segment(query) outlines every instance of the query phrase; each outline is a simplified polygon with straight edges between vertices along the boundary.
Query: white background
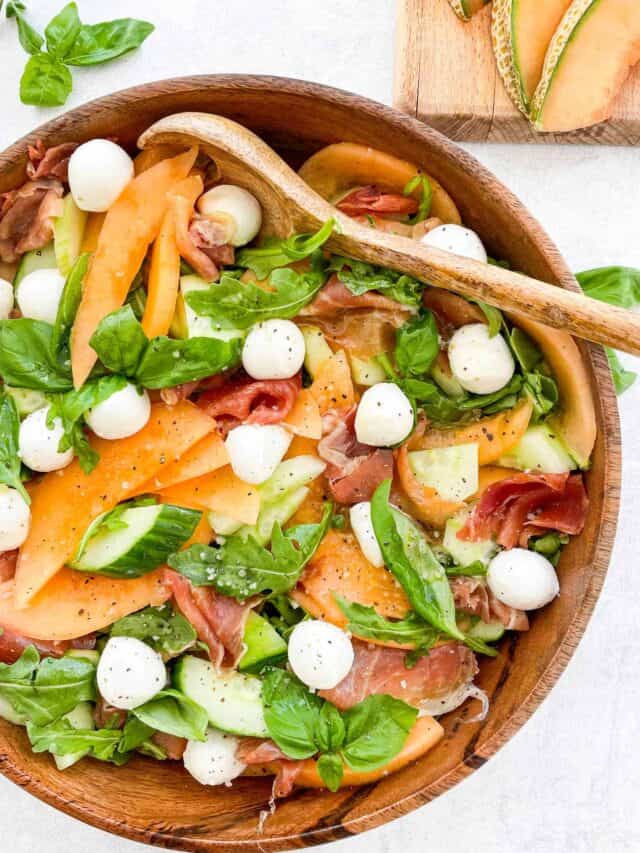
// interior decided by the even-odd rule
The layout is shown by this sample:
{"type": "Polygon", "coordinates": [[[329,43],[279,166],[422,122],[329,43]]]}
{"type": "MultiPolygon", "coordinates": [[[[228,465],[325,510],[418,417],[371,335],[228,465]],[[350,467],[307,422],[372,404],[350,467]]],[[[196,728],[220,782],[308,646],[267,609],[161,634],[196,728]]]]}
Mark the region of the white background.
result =
{"type": "MultiPolygon", "coordinates": [[[[640,850],[640,763],[637,759],[639,738],[640,676],[640,565],[640,487],[639,383],[622,398],[625,468],[621,523],[609,577],[589,629],[563,678],[531,721],[496,757],[462,784],[425,808],[371,833],[334,844],[334,853],[423,853],[510,853],[521,849],[533,853],[615,853],[640,850]]],[[[74,89],[67,108],[126,86],[168,77],[198,73],[237,72],[289,75],[341,87],[387,103],[391,101],[395,2],[388,0],[151,0],[79,0],[81,15],[88,22],[130,15],[147,18],[158,28],[139,52],[101,68],[74,71],[74,89]]],[[[640,152],[629,148],[475,145],[468,148],[518,194],[551,234],[574,270],[615,263],[640,267],[640,152]]],[[[141,853],[149,848],[96,831],[50,809],[0,777],[0,848],[15,853],[141,853]]],[[[18,100],[18,81],[25,58],[18,44],[13,21],[0,20],[0,149],[56,113],[24,106],[18,100]]],[[[65,0],[27,0],[35,23],[44,26],[65,0]]]]}

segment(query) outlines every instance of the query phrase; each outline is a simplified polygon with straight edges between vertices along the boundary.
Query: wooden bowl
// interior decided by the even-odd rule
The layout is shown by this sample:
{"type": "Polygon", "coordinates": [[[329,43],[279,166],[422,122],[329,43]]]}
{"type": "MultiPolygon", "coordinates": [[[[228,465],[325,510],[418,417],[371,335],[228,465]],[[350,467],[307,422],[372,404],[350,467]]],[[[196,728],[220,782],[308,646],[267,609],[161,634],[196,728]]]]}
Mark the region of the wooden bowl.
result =
{"type": "MultiPolygon", "coordinates": [[[[259,830],[260,812],[268,806],[271,779],[251,778],[239,779],[229,788],[200,787],[179,765],[135,757],[124,769],[86,760],[60,774],[49,755],[33,755],[23,730],[0,721],[0,767],[6,776],[46,802],[86,822],[139,841],[192,851],[237,847],[277,850],[325,842],[378,826],[425,803],[444,792],[479,767],[523,725],[549,691],[568,662],[586,626],[603,583],[614,539],[620,488],[620,437],[616,401],[603,349],[586,345],[583,350],[596,396],[599,437],[587,479],[591,503],[585,531],[565,549],[559,571],[563,594],[534,618],[529,633],[508,636],[495,660],[483,660],[479,682],[491,698],[491,711],[483,723],[460,724],[478,708],[451,713],[443,719],[446,735],[437,747],[416,764],[371,786],[331,793],[298,789],[259,830]]],[[[467,153],[416,120],[369,100],[317,85],[279,78],[239,76],[202,76],[148,84],[94,101],[44,125],[0,155],[0,193],[23,180],[27,146],[39,137],[46,145],[106,136],[132,146],[140,132],[161,116],[187,109],[221,113],[248,126],[274,146],[295,166],[325,144],[343,140],[369,144],[419,164],[436,177],[456,200],[465,223],[480,233],[492,256],[508,258],[517,269],[572,289],[578,287],[552,242],[529,213],[503,185],[467,153]]]]}

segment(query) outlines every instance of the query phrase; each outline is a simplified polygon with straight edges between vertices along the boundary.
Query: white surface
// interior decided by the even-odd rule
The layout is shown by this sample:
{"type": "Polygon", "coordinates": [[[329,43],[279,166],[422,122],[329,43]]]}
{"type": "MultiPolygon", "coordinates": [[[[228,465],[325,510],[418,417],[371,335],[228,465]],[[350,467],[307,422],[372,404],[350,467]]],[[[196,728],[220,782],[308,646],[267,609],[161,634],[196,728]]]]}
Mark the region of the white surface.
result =
{"type": "MultiPolygon", "coordinates": [[[[620,531],[608,580],[586,636],[562,679],[531,721],[499,754],[462,784],[423,809],[365,835],[336,843],[328,853],[469,853],[510,853],[523,850],[529,853],[620,853],[640,850],[640,812],[636,803],[640,782],[640,766],[636,757],[639,732],[640,675],[637,603],[640,597],[639,551],[640,472],[639,385],[621,398],[625,443],[625,483],[620,531]]],[[[101,68],[74,71],[74,89],[68,108],[125,86],[170,76],[210,72],[252,72],[296,76],[342,87],[387,102],[391,101],[394,15],[394,0],[270,0],[236,0],[232,3],[191,0],[147,2],[78,0],[87,22],[132,14],[152,20],[158,28],[140,52],[101,68]]],[[[550,232],[574,269],[615,263],[640,266],[640,195],[637,190],[640,167],[638,150],[618,148],[475,145],[468,147],[522,198],[550,232]]],[[[17,853],[87,853],[139,853],[148,848],[101,833],[50,809],[0,777],[0,834],[2,848],[17,853]]],[[[17,97],[18,80],[24,60],[15,34],[15,24],[0,20],[1,109],[0,148],[52,116],[54,111],[20,106],[17,97]]],[[[31,2],[41,25],[63,5],[63,0],[31,2]]]]}

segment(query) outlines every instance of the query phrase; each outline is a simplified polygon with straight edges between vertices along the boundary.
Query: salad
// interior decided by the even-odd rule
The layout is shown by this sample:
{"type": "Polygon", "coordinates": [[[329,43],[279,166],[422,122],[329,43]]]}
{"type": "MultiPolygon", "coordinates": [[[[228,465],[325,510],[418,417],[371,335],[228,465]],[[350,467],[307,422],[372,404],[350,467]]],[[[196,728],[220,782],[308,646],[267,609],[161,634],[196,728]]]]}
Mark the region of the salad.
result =
{"type": "Polygon", "coordinates": [[[178,762],[202,785],[228,785],[241,774],[273,774],[275,797],[287,796],[295,786],[337,788],[374,781],[426,754],[444,734],[438,718],[459,708],[466,722],[484,718],[489,703],[480,685],[482,660],[498,654],[505,631],[527,631],[532,614],[561,595],[561,549],[583,528],[589,503],[583,479],[596,436],[594,406],[584,365],[572,337],[395,272],[331,253],[327,242],[341,216],[491,264],[480,236],[462,225],[456,204],[440,184],[413,164],[351,142],[329,145],[307,160],[299,174],[338,211],[318,232],[279,239],[263,234],[261,204],[245,187],[225,181],[203,149],[158,144],[131,155],[112,140],[31,147],[24,184],[3,196],[0,212],[0,716],[24,729],[34,752],[49,752],[62,772],[86,757],[122,765],[135,753],[178,762]]]}

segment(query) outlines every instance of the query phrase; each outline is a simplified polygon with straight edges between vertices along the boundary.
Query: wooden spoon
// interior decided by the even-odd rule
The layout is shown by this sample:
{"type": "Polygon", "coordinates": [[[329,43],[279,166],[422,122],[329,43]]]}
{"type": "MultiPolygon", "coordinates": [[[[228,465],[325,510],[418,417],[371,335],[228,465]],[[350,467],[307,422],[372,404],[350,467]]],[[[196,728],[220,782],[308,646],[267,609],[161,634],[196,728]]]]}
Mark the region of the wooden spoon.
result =
{"type": "Polygon", "coordinates": [[[138,142],[140,148],[162,143],[185,145],[197,143],[213,158],[226,181],[245,187],[257,197],[263,209],[263,234],[282,237],[292,234],[315,231],[332,216],[336,222],[336,230],[326,245],[333,252],[403,272],[423,281],[548,325],[566,330],[581,338],[640,356],[640,315],[500,267],[478,262],[430,247],[413,240],[362,226],[336,209],[311,189],[263,140],[241,125],[224,117],[203,113],[178,113],[159,120],[143,133],[138,142]]]}

